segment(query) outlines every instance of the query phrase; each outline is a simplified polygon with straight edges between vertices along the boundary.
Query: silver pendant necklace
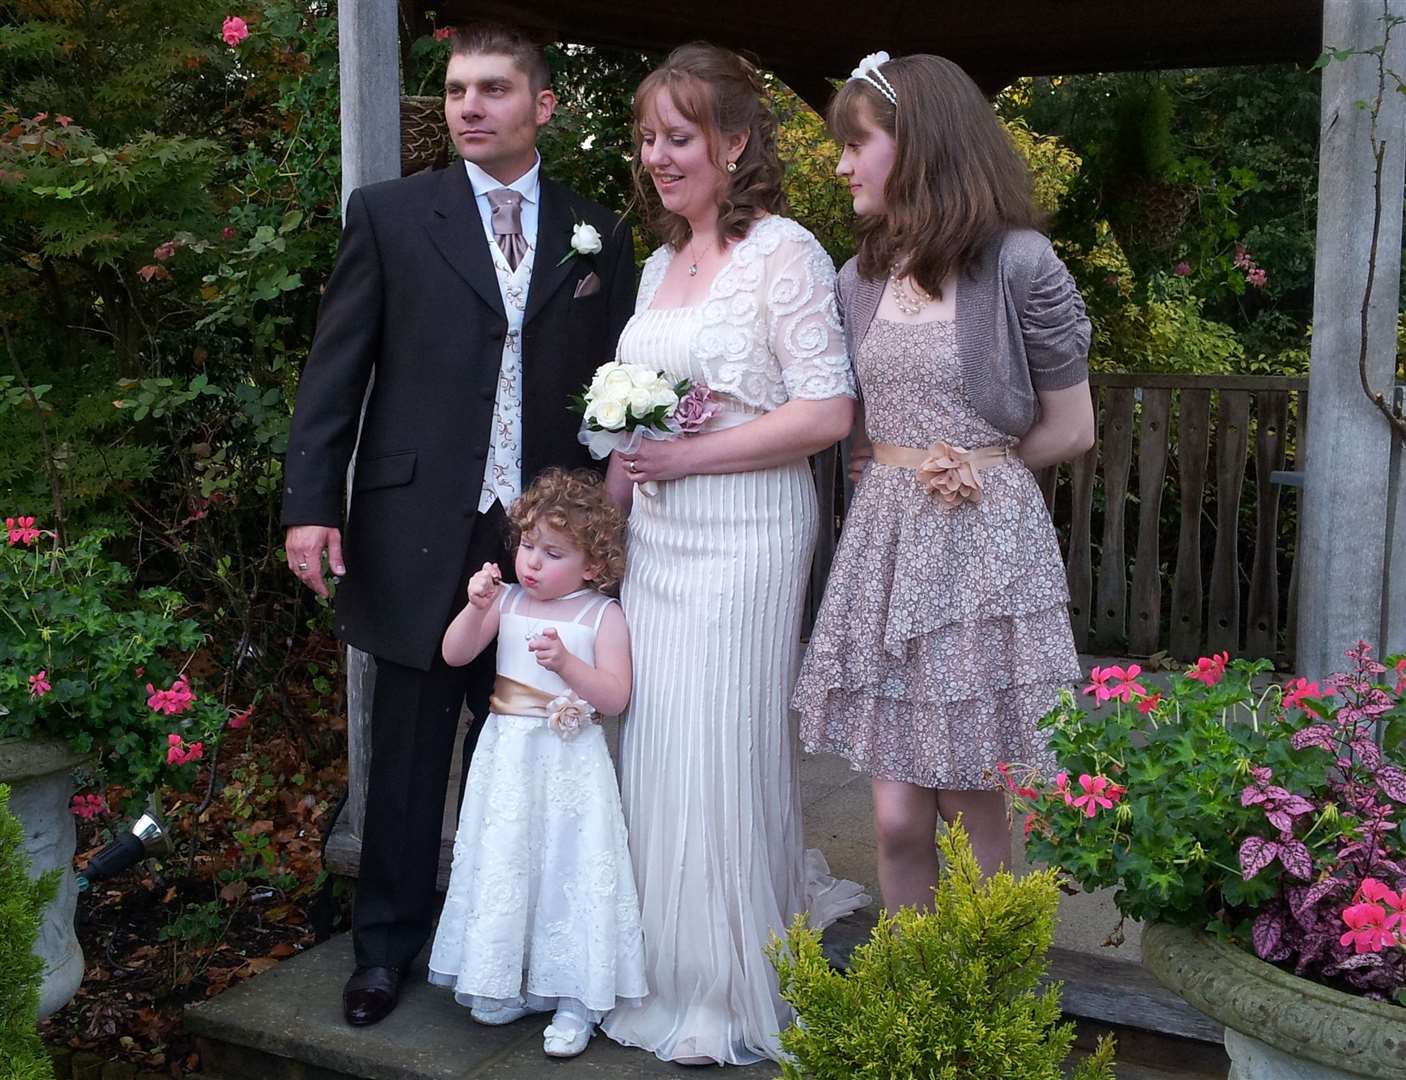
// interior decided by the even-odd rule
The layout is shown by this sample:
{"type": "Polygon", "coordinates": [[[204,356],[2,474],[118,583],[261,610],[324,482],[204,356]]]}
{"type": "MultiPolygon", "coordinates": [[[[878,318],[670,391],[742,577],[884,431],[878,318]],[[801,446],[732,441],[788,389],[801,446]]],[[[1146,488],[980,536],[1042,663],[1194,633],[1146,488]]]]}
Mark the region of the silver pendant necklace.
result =
{"type": "Polygon", "coordinates": [[[692,239],[689,240],[689,251],[693,258],[692,264],[688,267],[688,273],[690,277],[696,277],[699,269],[699,260],[693,247],[692,239]]]}

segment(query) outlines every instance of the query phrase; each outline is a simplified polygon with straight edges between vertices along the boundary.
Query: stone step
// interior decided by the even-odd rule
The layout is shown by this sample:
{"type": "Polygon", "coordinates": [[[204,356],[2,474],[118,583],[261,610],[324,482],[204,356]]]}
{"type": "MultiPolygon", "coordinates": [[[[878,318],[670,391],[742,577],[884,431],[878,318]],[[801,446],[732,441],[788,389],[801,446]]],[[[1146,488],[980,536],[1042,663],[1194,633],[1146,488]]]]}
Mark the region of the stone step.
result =
{"type": "MultiPolygon", "coordinates": [[[[598,1036],[584,1054],[570,1062],[548,1062],[541,1050],[542,1019],[532,1017],[498,1029],[474,1024],[449,994],[427,985],[422,968],[408,975],[398,1009],[386,1020],[371,1028],[350,1029],[341,1017],[340,992],[353,963],[350,935],[341,935],[207,1001],[188,1008],[184,1018],[201,1051],[203,1072],[212,1080],[507,1080],[540,1076],[545,1066],[562,1080],[592,1077],[629,1078],[697,1075],[697,1070],[671,1065],[598,1036]]],[[[1101,1033],[1111,1031],[1119,1037],[1119,1080],[1225,1080],[1224,1050],[1207,1039],[1220,1037],[1205,1017],[1186,1015],[1184,1007],[1134,965],[1121,961],[1094,963],[1076,953],[1070,958],[1055,950],[1053,976],[1063,980],[1066,1010],[1077,1022],[1080,1047],[1091,1048],[1101,1033]],[[1137,1025],[1138,1009],[1173,1032],[1151,1031],[1137,1025]],[[1075,1005],[1096,1016],[1075,1015],[1075,1005]]],[[[867,937],[874,919],[860,915],[836,924],[826,935],[826,947],[836,959],[846,958],[854,943],[867,937]]],[[[741,1074],[759,1079],[779,1076],[776,1066],[764,1063],[746,1068],[741,1074]]]]}

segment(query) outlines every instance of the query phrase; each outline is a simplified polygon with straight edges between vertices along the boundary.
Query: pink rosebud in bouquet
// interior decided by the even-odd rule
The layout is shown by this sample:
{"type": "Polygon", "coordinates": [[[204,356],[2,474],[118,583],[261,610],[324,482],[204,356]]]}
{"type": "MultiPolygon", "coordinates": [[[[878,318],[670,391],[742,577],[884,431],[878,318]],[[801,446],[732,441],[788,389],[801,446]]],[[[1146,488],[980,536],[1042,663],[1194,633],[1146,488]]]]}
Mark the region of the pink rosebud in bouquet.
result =
{"type": "Polygon", "coordinates": [[[45,695],[51,690],[51,685],[48,679],[46,670],[42,670],[37,673],[28,677],[30,693],[31,697],[36,699],[45,695]]]}
{"type": "Polygon", "coordinates": [[[226,45],[232,48],[236,47],[250,35],[246,21],[240,16],[230,16],[225,18],[222,27],[222,38],[226,45]]]}
{"type": "Polygon", "coordinates": [[[703,384],[694,384],[680,400],[674,414],[674,418],[684,433],[692,433],[701,429],[707,421],[719,411],[721,406],[713,397],[711,389],[703,384]]]}

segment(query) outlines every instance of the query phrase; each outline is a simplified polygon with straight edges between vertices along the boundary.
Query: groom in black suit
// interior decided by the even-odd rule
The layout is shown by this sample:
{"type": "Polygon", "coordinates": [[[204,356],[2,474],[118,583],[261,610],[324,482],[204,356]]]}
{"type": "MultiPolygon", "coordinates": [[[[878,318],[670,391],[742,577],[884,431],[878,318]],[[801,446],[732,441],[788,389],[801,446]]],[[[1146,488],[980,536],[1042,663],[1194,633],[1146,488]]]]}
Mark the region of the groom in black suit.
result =
{"type": "Polygon", "coordinates": [[[445,117],[460,157],[448,169],[359,188],[350,196],[338,259],[322,300],[317,331],[299,388],[287,455],[282,517],[290,568],[314,593],[329,595],[323,568],[338,578],[335,624],[342,639],[376,657],[371,763],[353,934],[357,966],[343,993],[349,1023],[373,1024],[395,1008],[400,979],[430,933],[443,807],[456,722],[465,701],[476,717],[466,753],[485,714],[494,674],[493,649],[467,668],[449,669],[440,656],[441,635],[464,604],[467,577],[486,561],[503,560],[504,506],[545,467],[588,464],[566,402],[613,353],[618,335],[633,309],[635,288],[631,234],[611,213],[540,174],[536,136],[556,107],[542,50],[514,30],[489,24],[456,32],[446,78],[445,117]],[[347,467],[356,446],[356,461],[345,534],[341,534],[347,467]]]}

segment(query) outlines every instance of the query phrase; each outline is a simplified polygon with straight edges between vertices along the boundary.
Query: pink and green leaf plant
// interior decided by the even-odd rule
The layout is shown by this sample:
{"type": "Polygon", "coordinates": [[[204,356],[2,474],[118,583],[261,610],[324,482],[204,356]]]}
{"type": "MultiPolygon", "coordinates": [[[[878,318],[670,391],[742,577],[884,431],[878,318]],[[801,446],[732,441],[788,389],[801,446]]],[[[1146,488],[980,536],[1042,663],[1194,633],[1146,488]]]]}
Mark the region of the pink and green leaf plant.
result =
{"type": "Polygon", "coordinates": [[[1033,862],[1057,866],[1086,891],[1111,887],[1123,916],[1204,928],[1308,979],[1374,998],[1406,1003],[1406,768],[1401,749],[1406,721],[1406,656],[1379,662],[1364,642],[1347,652],[1350,668],[1318,681],[1296,678],[1279,685],[1268,680],[1269,662],[1232,661],[1226,653],[1201,658],[1154,694],[1138,682],[1139,666],[1094,668],[1083,694],[1091,709],[1068,691],[1043,721],[1057,767],[1048,775],[1031,767],[1004,763],[997,772],[1025,820],[1027,852],[1033,862]]]}

